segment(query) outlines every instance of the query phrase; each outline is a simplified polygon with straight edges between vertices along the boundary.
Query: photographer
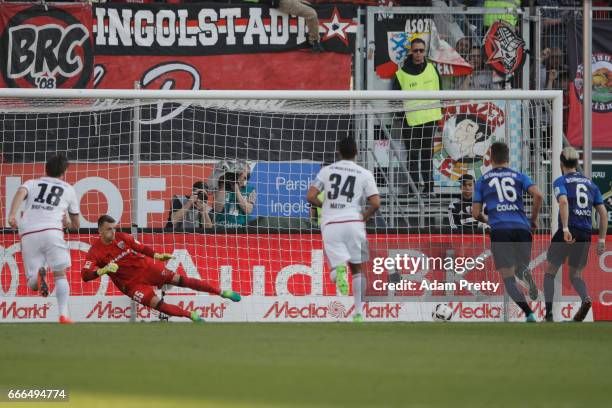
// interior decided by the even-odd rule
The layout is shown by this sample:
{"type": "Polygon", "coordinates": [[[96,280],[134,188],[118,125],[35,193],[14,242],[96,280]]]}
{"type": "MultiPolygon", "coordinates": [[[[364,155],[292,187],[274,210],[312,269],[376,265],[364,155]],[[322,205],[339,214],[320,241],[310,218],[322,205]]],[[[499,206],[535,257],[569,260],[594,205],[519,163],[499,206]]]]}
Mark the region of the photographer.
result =
{"type": "Polygon", "coordinates": [[[208,185],[200,181],[193,184],[191,196],[174,196],[172,202],[172,207],[166,228],[172,228],[182,230],[187,230],[199,228],[209,228],[213,226],[209,213],[211,209],[208,205],[208,185]]]}
{"type": "Polygon", "coordinates": [[[256,200],[256,192],[254,187],[248,185],[249,173],[248,165],[246,163],[242,166],[236,166],[236,168],[227,170],[221,176],[218,181],[218,187],[214,195],[215,224],[229,227],[236,226],[246,226],[249,216],[253,211],[256,200]]]}

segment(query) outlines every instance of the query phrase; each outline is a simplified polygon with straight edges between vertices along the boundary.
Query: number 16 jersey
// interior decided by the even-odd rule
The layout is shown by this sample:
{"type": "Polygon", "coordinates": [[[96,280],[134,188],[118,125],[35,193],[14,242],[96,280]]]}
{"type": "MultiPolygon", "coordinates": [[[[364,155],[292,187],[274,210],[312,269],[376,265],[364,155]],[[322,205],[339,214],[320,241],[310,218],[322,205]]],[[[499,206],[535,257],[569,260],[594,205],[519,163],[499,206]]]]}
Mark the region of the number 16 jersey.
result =
{"type": "Polygon", "coordinates": [[[67,209],[70,214],[79,214],[79,205],[74,188],[69,184],[58,178],[46,177],[28,180],[21,186],[27,190],[27,194],[24,211],[22,217],[18,222],[20,235],[51,229],[63,229],[62,219],[67,209]]]}
{"type": "Polygon", "coordinates": [[[530,224],[525,213],[523,201],[523,194],[534,184],[530,178],[526,175],[508,168],[494,168],[483,175],[476,183],[472,202],[485,204],[488,210],[488,214],[489,224],[492,230],[499,229],[506,229],[511,230],[518,229],[531,230],[530,224]]]}
{"type": "Polygon", "coordinates": [[[374,178],[371,172],[349,160],[342,160],[321,169],[313,182],[313,186],[324,193],[321,221],[321,227],[331,222],[352,221],[362,221],[361,213],[368,197],[379,194],[374,178]]]}

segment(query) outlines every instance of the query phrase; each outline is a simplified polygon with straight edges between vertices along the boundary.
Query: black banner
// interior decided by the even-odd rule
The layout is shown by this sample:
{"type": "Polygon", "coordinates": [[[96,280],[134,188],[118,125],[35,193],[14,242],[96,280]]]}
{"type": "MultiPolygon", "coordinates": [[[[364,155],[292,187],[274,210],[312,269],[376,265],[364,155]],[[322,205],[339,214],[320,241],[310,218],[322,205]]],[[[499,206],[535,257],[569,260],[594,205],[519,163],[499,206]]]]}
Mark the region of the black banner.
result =
{"type": "MultiPolygon", "coordinates": [[[[196,5],[112,4],[94,6],[93,34],[96,55],[172,55],[176,56],[199,55],[241,54],[293,50],[308,46],[305,19],[285,15],[277,9],[264,6],[236,5],[223,6],[218,3],[201,3],[196,5]]],[[[328,51],[350,53],[354,52],[354,40],[357,27],[355,5],[315,5],[319,19],[319,28],[323,47],[328,51]]]]}
{"type": "MultiPolygon", "coordinates": [[[[160,108],[157,104],[144,106],[141,110],[141,161],[217,159],[245,159],[259,161],[276,161],[309,160],[317,162],[335,161],[336,141],[349,135],[352,130],[352,121],[350,117],[337,115],[309,115],[260,113],[233,108],[221,109],[190,107],[167,103],[160,108]],[[160,115],[168,119],[159,121],[160,115]]],[[[126,108],[109,111],[57,114],[0,114],[0,132],[3,136],[0,146],[6,162],[37,162],[44,161],[49,152],[65,152],[70,160],[87,161],[132,160],[133,108],[126,108]]]]}

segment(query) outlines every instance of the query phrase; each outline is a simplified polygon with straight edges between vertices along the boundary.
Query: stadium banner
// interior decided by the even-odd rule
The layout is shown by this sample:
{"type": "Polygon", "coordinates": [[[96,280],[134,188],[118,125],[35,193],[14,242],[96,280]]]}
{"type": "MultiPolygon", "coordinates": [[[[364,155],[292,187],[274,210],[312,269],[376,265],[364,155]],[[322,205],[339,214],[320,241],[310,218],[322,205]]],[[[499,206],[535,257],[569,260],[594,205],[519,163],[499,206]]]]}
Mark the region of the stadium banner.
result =
{"type": "Polygon", "coordinates": [[[391,79],[409,53],[412,41],[417,38],[423,39],[429,46],[427,58],[435,64],[441,76],[448,76],[452,77],[469,75],[472,71],[472,66],[460,56],[454,48],[455,44],[449,45],[445,40],[441,39],[438,33],[439,29],[430,14],[391,14],[374,20],[375,49],[374,62],[376,73],[380,79],[391,79]]]}
{"type": "Polygon", "coordinates": [[[139,82],[142,89],[179,89],[183,90],[220,89],[258,90],[262,89],[329,90],[346,90],[350,88],[352,59],[350,54],[328,52],[313,56],[310,52],[298,51],[288,51],[275,53],[210,55],[202,56],[131,56],[97,55],[95,59],[94,80],[94,87],[101,89],[132,89],[135,82],[139,82]],[[328,73],[333,66],[334,76],[328,73]]]}
{"type": "Polygon", "coordinates": [[[316,163],[294,163],[272,162],[265,162],[254,165],[249,182],[255,187],[258,194],[258,199],[254,211],[254,216],[295,217],[309,217],[310,206],[305,198],[308,189],[322,165],[316,163]]]}
{"type": "MultiPolygon", "coordinates": [[[[139,234],[139,239],[157,251],[171,253],[175,257],[165,264],[169,270],[189,276],[204,279],[221,288],[235,290],[246,296],[245,303],[231,304],[209,295],[195,295],[190,289],[173,288],[165,294],[171,303],[194,302],[193,307],[202,307],[210,313],[223,309],[223,318],[232,321],[291,321],[344,320],[350,313],[352,297],[336,297],[335,284],[330,280],[328,267],[325,262],[320,236],[307,232],[301,234],[209,234],[147,233],[139,234]]],[[[484,295],[485,301],[473,307],[469,303],[483,300],[483,293],[473,290],[438,290],[413,292],[408,302],[406,296],[391,298],[383,303],[371,302],[366,313],[371,317],[386,320],[430,320],[432,307],[441,302],[450,303],[460,317],[471,320],[499,320],[503,288],[500,284],[495,291],[484,295]]],[[[0,313],[3,322],[21,316],[25,318],[57,318],[55,299],[38,298],[26,285],[18,235],[6,232],[2,237],[1,258],[0,313]]],[[[73,314],[77,320],[85,321],[95,314],[102,320],[117,307],[124,309],[129,299],[121,294],[107,276],[91,282],[82,282],[80,275],[87,251],[98,235],[73,234],[66,236],[72,255],[72,266],[68,274],[71,289],[73,314]]],[[[396,257],[400,253],[410,253],[428,257],[459,257],[482,255],[487,249],[486,240],[480,236],[440,235],[423,236],[370,234],[371,264],[376,265],[376,259],[396,257]],[[454,255],[447,252],[454,247],[454,255]]],[[[596,245],[592,245],[584,276],[594,303],[592,320],[612,320],[612,248],[597,257],[596,245]]],[[[433,267],[428,270],[419,270],[412,278],[428,282],[461,280],[478,282],[484,278],[492,282],[501,283],[489,257],[485,262],[486,269],[480,273],[465,272],[460,275],[456,271],[433,267]]],[[[579,302],[564,270],[556,313],[561,317],[576,311],[579,302]]],[[[546,264],[542,253],[533,253],[534,275],[540,284],[546,264]]],[[[542,302],[533,302],[539,314],[544,314],[542,302]]],[[[520,314],[511,310],[509,317],[520,319],[520,314]]],[[[118,314],[127,318],[124,311],[116,310],[118,314]]],[[[374,276],[373,268],[369,267],[368,274],[374,276]]],[[[535,241],[547,238],[536,236],[535,241]]],[[[51,281],[50,290],[55,290],[51,281]]]]}
{"type": "MultiPolygon", "coordinates": [[[[196,311],[208,322],[351,322],[354,305],[351,297],[332,296],[328,297],[317,296],[300,298],[283,296],[273,297],[246,297],[239,303],[234,303],[211,296],[188,296],[168,297],[164,299],[189,311],[196,311]]],[[[129,322],[131,317],[130,299],[124,296],[86,296],[78,298],[70,297],[71,318],[77,322],[129,322]]],[[[54,299],[37,297],[10,297],[0,297],[0,323],[33,323],[56,322],[58,317],[54,299]]],[[[363,304],[362,316],[369,322],[418,321],[433,322],[432,313],[436,303],[424,303],[379,302],[363,304]]],[[[465,322],[488,322],[503,321],[503,312],[504,306],[502,302],[448,302],[453,314],[452,321],[465,322]]],[[[560,302],[555,304],[554,315],[555,321],[570,320],[580,306],[580,302],[560,302]]],[[[159,321],[159,315],[156,310],[137,304],[135,321],[152,322],[159,321]]],[[[509,322],[522,322],[525,318],[521,310],[511,304],[508,318],[509,322]]],[[[544,302],[529,302],[538,319],[543,319],[545,314],[544,302]]],[[[187,322],[186,319],[173,317],[168,320],[174,322],[187,322]]],[[[585,321],[593,321],[593,313],[590,311],[585,321]]]]}
{"type": "MultiPolygon", "coordinates": [[[[96,55],[149,56],[185,56],[262,53],[294,50],[308,46],[305,19],[286,15],[277,9],[258,5],[238,4],[226,5],[216,2],[195,4],[106,4],[93,6],[93,32],[96,55]]],[[[345,4],[331,5],[315,5],[319,20],[322,46],[328,51],[351,54],[354,50],[355,35],[358,25],[355,6],[345,4]]]]}
{"type": "MultiPolygon", "coordinates": [[[[612,126],[612,44],[609,39],[612,38],[612,26],[607,20],[593,20],[592,53],[591,65],[592,73],[592,83],[587,85],[592,87],[592,147],[612,147],[612,139],[610,130],[612,126]]],[[[585,85],[583,79],[584,68],[581,62],[583,53],[582,46],[582,22],[575,19],[569,25],[569,38],[576,39],[569,42],[568,49],[569,81],[569,114],[567,135],[570,142],[573,146],[583,146],[582,117],[583,90],[585,85]]]]}
{"type": "MultiPolygon", "coordinates": [[[[183,164],[141,163],[140,168],[138,204],[140,216],[138,220],[131,220],[132,168],[129,164],[73,163],[66,175],[66,181],[74,185],[80,204],[82,217],[80,225],[84,228],[94,228],[101,208],[119,222],[119,226],[127,227],[135,223],[142,228],[163,228],[166,224],[171,206],[171,201],[174,195],[189,195],[195,181],[209,182],[215,162],[210,161],[203,163],[183,164]]],[[[309,217],[309,205],[305,198],[308,188],[321,167],[318,163],[257,162],[252,167],[249,183],[257,193],[257,200],[252,216],[257,217],[309,217]]],[[[1,227],[8,228],[8,209],[16,191],[22,183],[32,178],[44,176],[44,164],[23,164],[0,164],[0,195],[3,204],[0,209],[1,227]]],[[[209,204],[212,206],[212,195],[209,204]]]]}
{"type": "MultiPolygon", "coordinates": [[[[166,161],[185,162],[212,160],[293,161],[332,162],[336,160],[336,142],[344,137],[353,134],[354,121],[351,116],[332,112],[328,113],[306,114],[297,112],[290,102],[285,100],[265,101],[234,100],[230,101],[203,101],[193,103],[153,102],[140,106],[141,143],[140,160],[154,162],[166,161]]],[[[19,123],[19,126],[5,126],[3,133],[2,155],[5,162],[11,163],[47,161],[47,151],[63,152],[73,164],[80,161],[126,163],[132,162],[134,107],[122,107],[118,100],[97,100],[92,103],[98,111],[94,114],[87,112],[40,113],[35,114],[5,113],[3,119],[5,123],[19,123]],[[47,146],[43,150],[36,146],[47,146]]],[[[163,84],[173,84],[175,79],[165,78],[163,84]]]]}
{"type": "Polygon", "coordinates": [[[592,180],[599,188],[603,198],[605,207],[608,214],[608,228],[612,228],[612,162],[604,164],[592,164],[592,180]]]}
{"type": "Polygon", "coordinates": [[[0,87],[47,88],[90,88],[92,84],[92,75],[94,63],[94,46],[91,34],[92,20],[92,9],[90,4],[86,3],[65,4],[60,6],[53,6],[45,4],[21,3],[3,3],[0,9],[0,87]]]}
{"type": "MultiPolygon", "coordinates": [[[[66,181],[74,186],[80,203],[82,228],[97,228],[97,222],[101,209],[119,222],[119,226],[129,227],[134,221],[141,227],[151,227],[163,228],[166,224],[171,206],[172,195],[189,195],[195,181],[207,181],[212,171],[215,162],[205,163],[200,162],[192,164],[141,163],[139,183],[140,192],[138,201],[140,220],[131,220],[132,169],[132,164],[106,163],[72,163],[65,177],[66,181]]],[[[45,176],[45,163],[16,163],[14,164],[0,164],[0,195],[2,202],[0,209],[3,227],[8,228],[8,209],[19,186],[29,179],[45,176]]]]}
{"type": "Polygon", "coordinates": [[[443,112],[443,117],[438,123],[438,128],[434,138],[434,151],[433,155],[434,177],[435,184],[443,187],[456,186],[458,178],[467,173],[472,175],[477,179],[491,168],[489,149],[492,143],[499,141],[505,141],[510,149],[510,168],[522,168],[523,147],[522,142],[523,133],[522,112],[522,106],[520,101],[476,101],[471,103],[448,107],[443,112]]]}
{"type": "Polygon", "coordinates": [[[196,5],[134,4],[92,5],[88,3],[74,4],[33,5],[29,3],[10,3],[0,7],[0,87],[133,89],[136,81],[145,89],[346,89],[350,89],[352,55],[357,27],[356,7],[351,5],[317,5],[323,47],[330,52],[314,55],[309,51],[304,19],[287,16],[276,9],[260,6],[224,6],[218,3],[204,3],[196,5]]]}

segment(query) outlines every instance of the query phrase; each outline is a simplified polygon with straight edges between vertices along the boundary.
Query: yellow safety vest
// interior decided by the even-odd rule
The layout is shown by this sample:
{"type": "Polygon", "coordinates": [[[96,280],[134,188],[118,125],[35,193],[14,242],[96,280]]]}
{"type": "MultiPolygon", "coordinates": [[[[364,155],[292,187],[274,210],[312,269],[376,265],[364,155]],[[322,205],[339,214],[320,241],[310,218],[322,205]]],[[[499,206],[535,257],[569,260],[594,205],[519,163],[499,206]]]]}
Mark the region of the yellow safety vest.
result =
{"type": "MultiPolygon", "coordinates": [[[[485,27],[489,27],[496,21],[500,20],[508,22],[511,26],[516,26],[518,21],[517,15],[508,13],[504,14],[487,14],[486,11],[483,19],[485,27]]],[[[511,9],[516,10],[521,4],[520,0],[485,0],[484,5],[485,8],[496,8],[511,9]]]]}
{"type": "MultiPolygon", "coordinates": [[[[427,90],[436,91],[440,89],[439,84],[439,77],[433,64],[428,62],[424,71],[418,75],[411,75],[400,69],[395,74],[402,90],[427,90]]],[[[441,102],[438,100],[413,100],[404,102],[406,110],[405,118],[409,126],[415,126],[434,121],[442,119],[442,110],[438,108],[416,110],[415,108],[422,105],[431,105],[441,102]]]]}

